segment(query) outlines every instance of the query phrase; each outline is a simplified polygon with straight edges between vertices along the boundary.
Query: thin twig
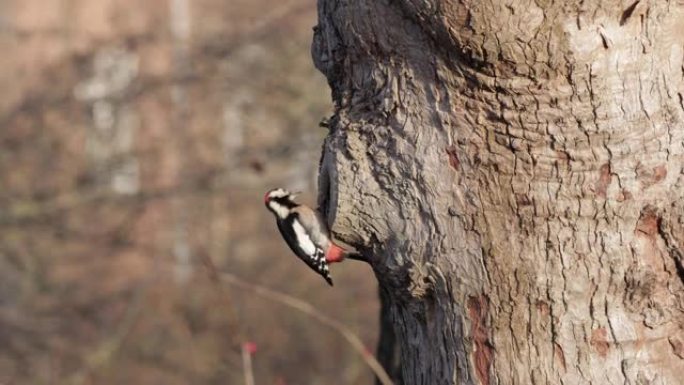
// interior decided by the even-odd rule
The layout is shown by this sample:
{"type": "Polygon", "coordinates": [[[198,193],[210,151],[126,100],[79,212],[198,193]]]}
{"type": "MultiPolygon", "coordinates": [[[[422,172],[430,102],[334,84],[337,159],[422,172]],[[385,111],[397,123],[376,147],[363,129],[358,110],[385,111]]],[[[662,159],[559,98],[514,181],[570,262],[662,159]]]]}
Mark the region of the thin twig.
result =
{"type": "Polygon", "coordinates": [[[242,345],[243,371],[245,378],[245,385],[255,385],[255,382],[253,372],[251,353],[245,344],[242,345]]]}
{"type": "Polygon", "coordinates": [[[302,300],[286,294],[272,290],[263,286],[247,282],[229,273],[221,273],[221,281],[251,292],[265,298],[297,310],[308,315],[336,331],[360,354],[363,359],[383,385],[393,385],[392,381],[382,366],[368,350],[358,336],[350,329],[338,321],[331,318],[323,314],[317,310],[310,304],[302,300]]]}

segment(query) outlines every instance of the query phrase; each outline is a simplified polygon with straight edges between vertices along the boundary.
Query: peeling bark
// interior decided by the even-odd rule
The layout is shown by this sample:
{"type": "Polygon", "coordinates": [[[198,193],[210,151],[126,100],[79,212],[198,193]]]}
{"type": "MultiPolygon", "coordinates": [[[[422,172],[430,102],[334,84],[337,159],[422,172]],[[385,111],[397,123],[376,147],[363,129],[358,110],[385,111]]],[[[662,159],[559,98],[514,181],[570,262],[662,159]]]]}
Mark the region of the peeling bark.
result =
{"type": "Polygon", "coordinates": [[[330,122],[321,165],[320,202],[337,237],[367,253],[386,298],[385,307],[400,346],[402,377],[405,384],[681,384],[684,367],[684,168],[684,2],[626,1],[529,2],[412,0],[319,0],[319,18],[312,49],[314,61],[329,81],[336,109],[330,122]]]}

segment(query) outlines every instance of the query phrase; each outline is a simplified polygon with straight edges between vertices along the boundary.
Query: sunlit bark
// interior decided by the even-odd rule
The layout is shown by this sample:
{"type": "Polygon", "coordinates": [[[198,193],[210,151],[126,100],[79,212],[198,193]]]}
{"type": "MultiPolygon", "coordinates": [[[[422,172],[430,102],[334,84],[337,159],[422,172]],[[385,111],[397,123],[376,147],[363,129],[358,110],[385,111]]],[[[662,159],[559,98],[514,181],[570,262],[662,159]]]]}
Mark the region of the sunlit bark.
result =
{"type": "Polygon", "coordinates": [[[683,198],[684,108],[682,101],[684,6],[681,2],[619,1],[545,2],[369,0],[359,1],[320,0],[312,53],[318,68],[327,76],[336,106],[321,166],[321,201],[337,236],[371,254],[373,268],[389,300],[388,310],[401,348],[402,377],[406,384],[587,384],[681,383],[684,370],[683,198]]]}

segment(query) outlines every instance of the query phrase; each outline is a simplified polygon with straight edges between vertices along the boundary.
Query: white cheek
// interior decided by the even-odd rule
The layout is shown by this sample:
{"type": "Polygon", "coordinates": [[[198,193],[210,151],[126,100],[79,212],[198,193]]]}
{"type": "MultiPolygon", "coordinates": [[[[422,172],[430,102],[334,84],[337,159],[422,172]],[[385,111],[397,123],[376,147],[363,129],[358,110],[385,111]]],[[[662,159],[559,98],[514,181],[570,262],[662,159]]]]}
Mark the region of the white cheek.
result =
{"type": "Polygon", "coordinates": [[[269,206],[276,214],[279,218],[284,219],[289,213],[289,211],[283,206],[278,204],[278,203],[271,201],[270,203],[269,201],[269,206]]]}

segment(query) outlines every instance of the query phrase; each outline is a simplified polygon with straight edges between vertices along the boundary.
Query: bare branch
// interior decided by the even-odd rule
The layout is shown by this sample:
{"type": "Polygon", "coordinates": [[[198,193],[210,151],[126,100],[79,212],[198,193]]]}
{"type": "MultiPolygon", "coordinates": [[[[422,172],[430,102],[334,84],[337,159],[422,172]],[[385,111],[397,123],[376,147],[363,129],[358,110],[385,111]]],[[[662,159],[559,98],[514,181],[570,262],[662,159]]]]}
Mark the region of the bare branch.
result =
{"type": "Polygon", "coordinates": [[[300,299],[262,286],[245,281],[229,273],[222,273],[220,277],[221,281],[228,284],[251,292],[261,297],[284,305],[306,314],[332,329],[341,335],[360,355],[377,377],[382,385],[393,385],[392,381],[382,366],[369,351],[358,336],[350,329],[338,321],[331,318],[316,310],[314,306],[300,299]]]}

